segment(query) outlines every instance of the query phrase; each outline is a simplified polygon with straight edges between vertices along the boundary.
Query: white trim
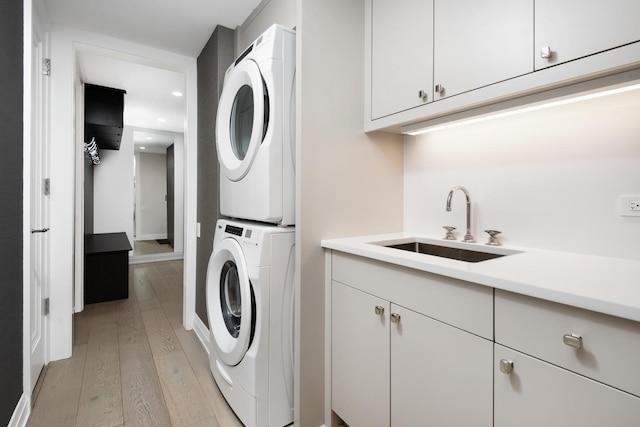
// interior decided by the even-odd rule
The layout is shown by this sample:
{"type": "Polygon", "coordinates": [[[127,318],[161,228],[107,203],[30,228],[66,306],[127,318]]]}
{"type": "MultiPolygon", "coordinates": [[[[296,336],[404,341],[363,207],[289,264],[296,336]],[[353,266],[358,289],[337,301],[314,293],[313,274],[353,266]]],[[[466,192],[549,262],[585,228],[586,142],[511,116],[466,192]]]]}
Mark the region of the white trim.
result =
{"type": "Polygon", "coordinates": [[[8,424],[7,427],[22,427],[26,426],[30,414],[31,404],[30,399],[30,395],[23,393],[18,403],[8,424]]]}
{"type": "Polygon", "coordinates": [[[165,233],[163,234],[153,234],[137,235],[134,240],[137,241],[155,240],[160,239],[167,239],[167,234],[165,233]]]}
{"type": "Polygon", "coordinates": [[[210,334],[209,330],[202,320],[197,315],[194,315],[193,330],[207,353],[207,355],[210,355],[210,334]]]}
{"type": "MultiPolygon", "coordinates": [[[[30,321],[31,305],[31,235],[30,231],[31,221],[31,200],[30,196],[31,184],[31,136],[32,116],[31,112],[32,106],[32,68],[31,64],[32,58],[33,31],[32,0],[23,0],[23,141],[23,255],[23,296],[22,300],[23,306],[23,318],[22,322],[23,334],[23,394],[15,410],[9,425],[13,425],[16,412],[20,409],[21,413],[26,409],[20,407],[24,399],[29,402],[31,394],[31,342],[30,337],[31,325],[30,321]]],[[[27,418],[31,407],[27,404],[26,411],[27,418]]]]}
{"type": "Polygon", "coordinates": [[[154,262],[174,260],[179,260],[184,258],[183,252],[167,252],[169,253],[164,253],[141,255],[131,255],[129,258],[129,264],[140,264],[154,262]]]}

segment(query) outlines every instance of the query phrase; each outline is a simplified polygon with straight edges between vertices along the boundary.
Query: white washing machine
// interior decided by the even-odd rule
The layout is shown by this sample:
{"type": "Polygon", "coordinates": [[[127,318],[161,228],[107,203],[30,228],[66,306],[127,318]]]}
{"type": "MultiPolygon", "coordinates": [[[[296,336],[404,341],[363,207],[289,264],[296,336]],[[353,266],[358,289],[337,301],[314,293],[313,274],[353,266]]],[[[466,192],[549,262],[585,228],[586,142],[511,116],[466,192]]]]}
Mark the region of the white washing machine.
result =
{"type": "Polygon", "coordinates": [[[294,228],[260,224],[243,221],[218,220],[216,227],[213,250],[207,269],[206,287],[207,309],[210,333],[210,367],[214,378],[223,395],[240,420],[248,427],[280,427],[293,423],[293,384],[294,290],[293,286],[294,266],[294,228]]]}
{"type": "Polygon", "coordinates": [[[295,32],[278,25],[273,25],[246,49],[227,70],[217,112],[216,133],[216,144],[220,170],[220,213],[227,217],[253,220],[287,226],[295,223],[295,38],[295,32]]]}

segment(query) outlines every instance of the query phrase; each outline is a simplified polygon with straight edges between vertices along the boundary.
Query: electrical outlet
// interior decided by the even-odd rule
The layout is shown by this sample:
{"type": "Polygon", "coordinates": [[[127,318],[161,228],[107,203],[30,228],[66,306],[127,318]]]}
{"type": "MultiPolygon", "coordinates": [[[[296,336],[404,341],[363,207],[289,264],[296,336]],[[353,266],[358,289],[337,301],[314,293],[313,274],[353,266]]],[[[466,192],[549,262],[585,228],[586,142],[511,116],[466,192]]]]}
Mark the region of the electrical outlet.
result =
{"type": "Polygon", "coordinates": [[[640,216],[640,196],[620,196],[619,203],[620,216],[640,216]]]}

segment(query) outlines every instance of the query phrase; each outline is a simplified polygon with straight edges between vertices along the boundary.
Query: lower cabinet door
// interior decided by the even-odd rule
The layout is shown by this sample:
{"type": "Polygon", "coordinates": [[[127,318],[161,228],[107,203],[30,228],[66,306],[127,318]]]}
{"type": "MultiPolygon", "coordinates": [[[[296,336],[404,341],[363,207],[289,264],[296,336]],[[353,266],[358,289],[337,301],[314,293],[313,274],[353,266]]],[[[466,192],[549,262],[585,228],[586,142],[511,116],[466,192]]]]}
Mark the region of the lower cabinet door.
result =
{"type": "Polygon", "coordinates": [[[463,426],[492,427],[493,373],[491,366],[493,359],[493,346],[492,342],[407,309],[391,304],[391,404],[391,425],[396,427],[413,426],[463,426]]]}
{"type": "Polygon", "coordinates": [[[495,377],[495,427],[512,427],[569,426],[592,427],[612,426],[621,427],[637,427],[640,423],[640,398],[529,356],[496,344],[494,365],[495,377]]]}
{"type": "Polygon", "coordinates": [[[334,281],[332,287],[331,340],[332,373],[332,410],[351,427],[388,427],[390,422],[389,335],[389,302],[334,281]]]}

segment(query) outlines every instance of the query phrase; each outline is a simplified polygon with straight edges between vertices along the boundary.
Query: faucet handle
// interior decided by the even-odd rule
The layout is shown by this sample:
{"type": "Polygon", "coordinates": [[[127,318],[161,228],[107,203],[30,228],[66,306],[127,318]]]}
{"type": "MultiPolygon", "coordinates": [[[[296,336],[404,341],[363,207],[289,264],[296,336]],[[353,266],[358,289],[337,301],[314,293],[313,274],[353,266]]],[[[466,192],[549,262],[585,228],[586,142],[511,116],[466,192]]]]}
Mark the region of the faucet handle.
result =
{"type": "Polygon", "coordinates": [[[500,246],[501,244],[497,237],[497,235],[501,233],[500,231],[494,230],[485,230],[486,233],[488,233],[490,237],[488,243],[487,241],[486,245],[495,246],[500,246]]]}
{"type": "Polygon", "coordinates": [[[446,235],[444,238],[446,240],[456,240],[455,235],[454,237],[453,231],[454,229],[455,231],[456,227],[448,226],[443,226],[443,228],[447,230],[446,235]]]}

